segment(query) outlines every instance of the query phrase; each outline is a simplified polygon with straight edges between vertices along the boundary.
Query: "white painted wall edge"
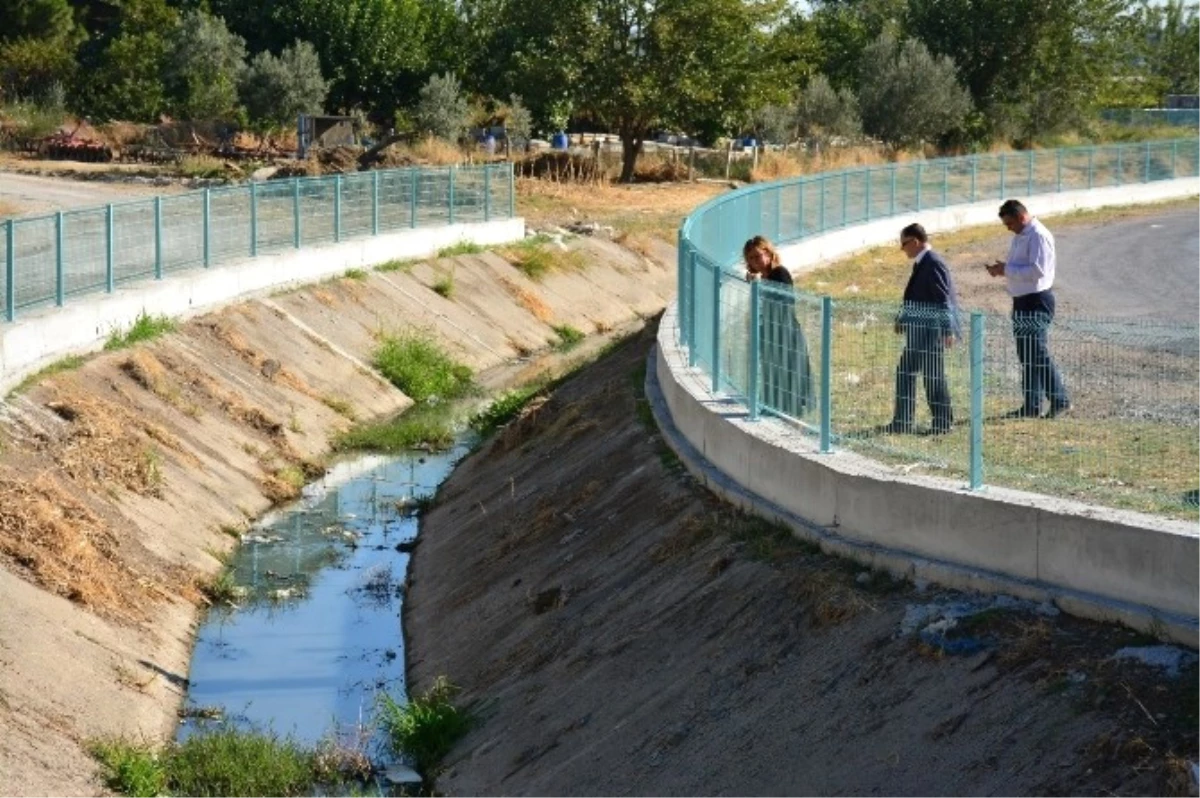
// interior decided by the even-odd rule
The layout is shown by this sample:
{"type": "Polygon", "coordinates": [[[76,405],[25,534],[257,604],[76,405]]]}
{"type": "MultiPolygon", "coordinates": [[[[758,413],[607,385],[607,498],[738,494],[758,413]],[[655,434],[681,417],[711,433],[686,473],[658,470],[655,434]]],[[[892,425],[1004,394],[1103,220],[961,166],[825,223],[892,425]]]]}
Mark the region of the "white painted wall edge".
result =
{"type": "Polygon", "coordinates": [[[128,328],[140,314],[185,318],[241,300],[318,281],[345,273],[348,269],[365,269],[392,260],[426,257],[456,243],[471,242],[484,246],[520,240],[525,236],[524,219],[512,219],[415,229],[336,243],[272,253],[211,268],[172,273],[162,280],[147,280],[122,285],[112,294],[101,293],[69,299],[63,307],[44,307],[21,313],[13,323],[0,324],[0,391],[7,392],[27,376],[65,356],[97,351],[114,330],[128,328]]]}
{"type": "MultiPolygon", "coordinates": [[[[751,423],[739,401],[711,393],[708,375],[688,367],[686,351],[677,345],[677,310],[673,305],[665,312],[658,335],[656,378],[671,429],[678,431],[677,452],[712,487],[745,507],[789,522],[797,530],[821,530],[822,545],[827,549],[899,573],[949,585],[1056,601],[1064,610],[1083,616],[1118,621],[1149,631],[1161,626],[1172,639],[1197,647],[1200,597],[1200,532],[1194,524],[995,487],[975,494],[952,480],[903,476],[877,463],[848,452],[819,455],[810,438],[786,422],[768,418],[751,423]]],[[[783,249],[785,263],[795,271],[863,248],[894,240],[903,224],[918,220],[932,232],[997,221],[998,201],[900,216],[831,232],[783,249]]],[[[1023,199],[1036,215],[1046,216],[1078,209],[1157,201],[1200,194],[1200,178],[1023,199]]]]}

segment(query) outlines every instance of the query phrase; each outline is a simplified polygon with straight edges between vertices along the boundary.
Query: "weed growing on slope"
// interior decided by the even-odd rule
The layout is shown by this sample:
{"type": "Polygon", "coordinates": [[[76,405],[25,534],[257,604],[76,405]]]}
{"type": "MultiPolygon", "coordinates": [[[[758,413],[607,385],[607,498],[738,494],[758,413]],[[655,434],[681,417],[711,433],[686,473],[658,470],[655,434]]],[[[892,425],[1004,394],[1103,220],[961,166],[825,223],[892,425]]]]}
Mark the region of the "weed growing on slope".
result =
{"type": "Polygon", "coordinates": [[[103,349],[107,351],[113,351],[129,347],[141,342],[148,341],[175,330],[177,326],[175,321],[163,315],[150,316],[142,312],[128,330],[123,332],[119,329],[115,329],[108,338],[103,349]]]}
{"type": "Polygon", "coordinates": [[[429,691],[402,704],[385,693],[381,694],[379,713],[380,721],[393,754],[407,758],[427,780],[453,746],[471,727],[473,719],[469,713],[453,704],[452,699],[458,689],[443,676],[439,676],[429,691]]]}
{"type": "Polygon", "coordinates": [[[417,403],[424,403],[436,398],[441,401],[458,398],[467,394],[474,387],[470,367],[454,362],[431,338],[412,333],[384,337],[373,357],[373,364],[383,376],[417,403]]]}

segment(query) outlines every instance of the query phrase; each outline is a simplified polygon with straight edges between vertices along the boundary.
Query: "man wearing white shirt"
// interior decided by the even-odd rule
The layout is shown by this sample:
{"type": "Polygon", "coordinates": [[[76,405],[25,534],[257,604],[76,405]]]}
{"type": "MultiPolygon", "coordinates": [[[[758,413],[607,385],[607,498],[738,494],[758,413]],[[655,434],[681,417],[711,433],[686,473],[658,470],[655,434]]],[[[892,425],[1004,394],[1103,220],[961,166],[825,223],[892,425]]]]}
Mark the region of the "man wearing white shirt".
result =
{"type": "Polygon", "coordinates": [[[1048,332],[1055,313],[1055,299],[1052,290],[1056,266],[1054,237],[1044,225],[1030,214],[1024,205],[1016,200],[1008,199],[1000,206],[999,215],[1004,225],[1014,236],[1006,261],[996,261],[987,267],[989,275],[1006,277],[1007,289],[1013,300],[1013,324],[1018,356],[1022,367],[1023,406],[1007,415],[1014,417],[1039,417],[1043,394],[1050,401],[1046,418],[1053,418],[1070,410],[1071,404],[1060,374],[1048,351],[1048,332]]]}

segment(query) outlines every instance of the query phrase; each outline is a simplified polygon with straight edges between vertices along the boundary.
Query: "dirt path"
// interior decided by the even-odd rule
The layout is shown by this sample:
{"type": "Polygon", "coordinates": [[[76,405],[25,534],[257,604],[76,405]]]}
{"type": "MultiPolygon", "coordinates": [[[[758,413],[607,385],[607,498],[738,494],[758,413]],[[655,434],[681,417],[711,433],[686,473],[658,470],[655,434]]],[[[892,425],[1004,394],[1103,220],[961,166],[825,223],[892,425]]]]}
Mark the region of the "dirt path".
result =
{"type": "Polygon", "coordinates": [[[1113,656],[1122,647],[1149,643],[1124,630],[944,591],[920,590],[827,557],[720,505],[681,472],[647,419],[640,388],[651,337],[649,329],[600,363],[573,378],[456,470],[423,523],[405,606],[410,687],[417,692],[446,674],[479,713],[479,725],[454,749],[436,786],[446,794],[610,795],[961,794],[1156,794],[1187,791],[1185,758],[1196,759],[1197,700],[1194,656],[1181,678],[1113,656]],[[976,612],[942,637],[938,630],[966,606],[976,612]]]}
{"type": "Polygon", "coordinates": [[[76,180],[0,171],[0,217],[42,214],[79,207],[92,207],[108,203],[182,191],[180,186],[173,184],[159,184],[149,178],[142,178],[142,182],[123,182],[92,180],[76,180]]]}

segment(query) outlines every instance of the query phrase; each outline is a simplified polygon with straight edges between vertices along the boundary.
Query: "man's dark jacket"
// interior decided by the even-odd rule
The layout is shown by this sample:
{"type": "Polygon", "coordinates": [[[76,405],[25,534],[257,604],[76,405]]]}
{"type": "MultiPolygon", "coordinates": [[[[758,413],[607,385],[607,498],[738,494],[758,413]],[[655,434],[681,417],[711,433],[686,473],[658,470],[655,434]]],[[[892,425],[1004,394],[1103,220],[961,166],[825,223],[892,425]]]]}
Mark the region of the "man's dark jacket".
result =
{"type": "Polygon", "coordinates": [[[961,332],[956,291],[948,265],[937,253],[927,249],[914,266],[903,296],[903,307],[897,322],[903,326],[936,329],[945,335],[961,336],[961,332]]]}

